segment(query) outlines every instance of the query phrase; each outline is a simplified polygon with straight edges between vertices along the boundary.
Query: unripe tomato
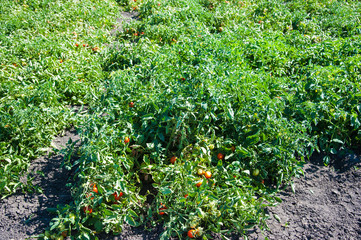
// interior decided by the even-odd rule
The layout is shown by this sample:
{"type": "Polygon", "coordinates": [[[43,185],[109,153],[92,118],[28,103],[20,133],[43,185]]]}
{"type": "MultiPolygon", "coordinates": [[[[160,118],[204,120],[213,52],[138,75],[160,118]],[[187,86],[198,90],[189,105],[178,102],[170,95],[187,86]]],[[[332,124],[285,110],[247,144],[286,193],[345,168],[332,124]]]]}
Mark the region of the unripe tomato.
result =
{"type": "Polygon", "coordinates": [[[170,160],[171,163],[174,164],[176,162],[177,158],[178,157],[173,156],[170,160]]]}
{"type": "Polygon", "coordinates": [[[206,171],[205,173],[205,177],[208,179],[211,178],[212,174],[210,171],[206,171]]]}
{"type": "Polygon", "coordinates": [[[224,159],[224,154],[220,153],[218,153],[217,158],[220,160],[224,159]]]}
{"type": "Polygon", "coordinates": [[[211,144],[207,146],[210,148],[208,149],[213,150],[214,148],[214,144],[211,144]]]}
{"type": "Polygon", "coordinates": [[[56,240],[63,240],[65,238],[61,235],[57,237],[56,240]]]}
{"type": "Polygon", "coordinates": [[[126,144],[130,142],[130,141],[129,137],[125,137],[124,142],[126,144]]]}
{"type": "Polygon", "coordinates": [[[190,230],[189,230],[187,234],[189,238],[194,238],[196,235],[196,230],[192,229],[190,230]]]}
{"type": "Polygon", "coordinates": [[[47,238],[50,238],[51,234],[49,230],[46,230],[44,234],[47,238]]]}
{"type": "Polygon", "coordinates": [[[76,217],[74,213],[70,213],[69,215],[69,219],[73,222],[74,222],[76,217]]]}
{"type": "Polygon", "coordinates": [[[134,106],[134,102],[130,102],[129,105],[129,107],[133,108],[134,106]]]}
{"type": "Polygon", "coordinates": [[[252,173],[253,176],[258,176],[260,171],[258,170],[260,169],[254,169],[252,173]]]}

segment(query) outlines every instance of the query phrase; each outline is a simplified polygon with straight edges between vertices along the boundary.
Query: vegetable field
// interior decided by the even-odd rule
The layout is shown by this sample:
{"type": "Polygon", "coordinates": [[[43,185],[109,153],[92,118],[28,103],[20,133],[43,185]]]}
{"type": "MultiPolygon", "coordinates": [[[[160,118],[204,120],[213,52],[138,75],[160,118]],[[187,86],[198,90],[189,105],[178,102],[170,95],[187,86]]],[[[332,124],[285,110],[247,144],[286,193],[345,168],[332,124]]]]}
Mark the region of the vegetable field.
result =
{"type": "Polygon", "coordinates": [[[0,194],[5,197],[17,191],[37,191],[37,187],[28,182],[20,181],[32,160],[49,150],[52,137],[75,125],[80,131],[81,147],[76,149],[71,141],[65,151],[64,166],[75,172],[72,190],[73,204],[58,207],[57,214],[50,226],[40,237],[46,239],[62,239],[68,236],[74,239],[95,239],[98,233],[120,233],[124,224],[135,226],[153,226],[161,224],[165,227],[160,239],[178,238],[210,239],[211,233],[219,233],[223,236],[235,232],[241,235],[255,226],[265,227],[266,214],[264,209],[282,200],[276,194],[282,186],[293,185],[293,177],[303,174],[302,166],[314,152],[323,153],[323,164],[328,165],[333,156],[348,153],[360,147],[361,137],[361,85],[361,3],[356,1],[302,0],[262,0],[236,1],[200,0],[174,1],[140,0],[124,1],[6,0],[0,8],[0,120],[0,194]],[[125,23],[115,37],[109,34],[120,10],[138,12],[137,20],[125,23]],[[76,114],[70,108],[75,105],[88,105],[88,114],[76,114]]]}

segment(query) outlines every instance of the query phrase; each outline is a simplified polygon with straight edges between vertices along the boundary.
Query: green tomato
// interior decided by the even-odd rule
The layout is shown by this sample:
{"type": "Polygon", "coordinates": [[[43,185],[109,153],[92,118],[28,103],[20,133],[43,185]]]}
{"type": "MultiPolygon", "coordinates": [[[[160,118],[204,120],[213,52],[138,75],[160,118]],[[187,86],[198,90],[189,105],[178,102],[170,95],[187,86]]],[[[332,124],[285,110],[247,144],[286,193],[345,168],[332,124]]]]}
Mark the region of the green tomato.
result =
{"type": "Polygon", "coordinates": [[[46,230],[44,233],[44,235],[48,238],[50,238],[51,234],[49,230],[46,230]]]}
{"type": "Polygon", "coordinates": [[[254,169],[252,173],[252,175],[256,177],[257,176],[258,176],[260,172],[259,169],[254,169]]]}
{"type": "Polygon", "coordinates": [[[69,216],[70,221],[73,223],[75,222],[75,219],[76,217],[74,213],[70,213],[69,216]]]}

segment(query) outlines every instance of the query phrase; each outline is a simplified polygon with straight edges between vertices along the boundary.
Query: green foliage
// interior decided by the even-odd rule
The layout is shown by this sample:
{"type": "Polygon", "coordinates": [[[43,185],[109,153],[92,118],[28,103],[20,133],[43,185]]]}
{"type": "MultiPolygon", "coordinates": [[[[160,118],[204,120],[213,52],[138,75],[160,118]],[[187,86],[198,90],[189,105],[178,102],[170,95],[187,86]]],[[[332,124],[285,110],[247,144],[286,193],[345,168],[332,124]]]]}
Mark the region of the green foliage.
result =
{"type": "Polygon", "coordinates": [[[264,208],[279,201],[275,194],[281,186],[291,183],[292,177],[302,174],[302,164],[315,150],[326,154],[324,161],[326,165],[333,154],[360,145],[360,110],[361,106],[360,83],[360,54],[361,50],[360,3],[355,1],[291,1],[269,0],[238,1],[200,0],[174,1],[138,0],[134,1],[115,1],[126,10],[138,10],[139,20],[125,24],[112,47],[105,48],[101,45],[113,40],[107,33],[116,9],[112,1],[103,1],[95,6],[93,1],[86,1],[80,6],[71,1],[27,1],[4,4],[1,39],[5,47],[0,50],[13,57],[5,60],[1,73],[2,124],[2,150],[15,162],[31,152],[19,149],[18,145],[31,146],[39,133],[41,140],[36,142],[36,149],[49,143],[52,135],[67,125],[57,119],[71,119],[71,114],[63,106],[67,104],[90,103],[89,115],[84,118],[74,118],[74,122],[81,121],[81,148],[75,151],[73,142],[69,144],[65,158],[66,166],[75,170],[77,183],[73,187],[74,204],[57,209],[58,217],[53,219],[48,235],[66,232],[74,238],[96,238],[96,232],[119,233],[124,223],[134,226],[164,224],[165,230],[160,238],[178,237],[184,239],[190,229],[194,229],[198,238],[209,239],[211,231],[225,234],[235,231],[241,234],[255,225],[264,226],[266,216],[264,208]],[[18,9],[17,17],[9,19],[11,7],[18,9]],[[45,132],[40,126],[50,121],[45,132]],[[211,176],[206,178],[202,171],[209,171],[211,176]],[[39,34],[31,34],[36,27],[39,34]],[[68,18],[74,21],[67,26],[68,18]],[[98,45],[102,51],[93,50],[98,45]],[[56,113],[59,118],[50,118],[56,113]]]}
{"type": "Polygon", "coordinates": [[[111,40],[107,34],[113,21],[115,10],[114,3],[104,1],[100,4],[90,1],[84,1],[80,4],[75,1],[55,1],[41,0],[22,1],[2,1],[0,9],[0,118],[0,195],[5,196],[14,192],[20,188],[27,188],[19,180],[21,176],[25,174],[30,161],[48,150],[53,137],[79,121],[69,107],[95,101],[100,94],[101,82],[107,75],[101,68],[99,51],[111,40]]]}
{"type": "MultiPolygon", "coordinates": [[[[359,62],[361,47],[359,23],[360,4],[335,1],[207,1],[201,0],[160,2],[153,0],[123,2],[125,9],[138,9],[140,20],[129,23],[118,36],[117,48],[109,48],[103,55],[102,69],[110,74],[104,85],[105,91],[92,109],[92,113],[83,125],[80,158],[73,166],[77,168],[80,180],[74,210],[82,217],[81,208],[89,205],[84,196],[95,182],[102,190],[95,197],[107,203],[93,202],[94,218],[101,222],[105,231],[120,231],[124,222],[137,226],[145,222],[165,224],[165,231],[160,238],[178,237],[184,239],[189,229],[196,229],[197,234],[207,240],[211,231],[225,234],[235,230],[241,234],[256,224],[263,226],[266,217],[263,208],[280,200],[273,195],[281,185],[289,183],[293,177],[302,173],[302,162],[316,150],[326,153],[325,164],[327,164],[331,155],[360,144],[360,70],[359,62]],[[120,221],[112,222],[101,212],[111,209],[112,194],[118,191],[124,192],[123,207],[128,213],[114,209],[120,221]],[[211,171],[211,179],[197,173],[203,171],[211,171]],[[126,137],[130,138],[130,143],[123,143],[126,137]],[[177,158],[174,164],[169,160],[173,157],[177,158]],[[145,200],[151,207],[144,207],[145,200]],[[219,157],[220,152],[226,157],[219,157]]],[[[97,230],[95,225],[89,224],[90,228],[97,230]]]]}

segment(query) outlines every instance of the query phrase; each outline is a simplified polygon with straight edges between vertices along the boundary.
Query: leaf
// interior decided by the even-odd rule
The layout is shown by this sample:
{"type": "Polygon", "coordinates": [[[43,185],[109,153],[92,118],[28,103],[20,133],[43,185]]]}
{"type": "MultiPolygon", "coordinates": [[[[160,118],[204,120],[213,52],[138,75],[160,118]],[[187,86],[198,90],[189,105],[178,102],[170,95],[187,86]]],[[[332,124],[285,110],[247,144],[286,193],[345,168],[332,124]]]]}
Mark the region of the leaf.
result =
{"type": "Polygon", "coordinates": [[[276,214],[274,214],[274,218],[279,222],[281,222],[281,221],[280,217],[276,214]]]}
{"type": "Polygon", "coordinates": [[[258,132],[255,134],[247,137],[246,140],[249,146],[250,145],[254,145],[259,142],[259,134],[258,132]]]}
{"type": "Polygon", "coordinates": [[[337,143],[344,144],[344,142],[339,139],[335,139],[337,138],[333,139],[332,138],[331,142],[336,142],[337,143]]]}
{"type": "Polygon", "coordinates": [[[201,107],[205,110],[207,110],[208,106],[209,105],[205,102],[206,103],[201,103],[201,107]]]}
{"type": "Polygon", "coordinates": [[[135,220],[133,219],[134,218],[128,215],[126,215],[125,220],[125,222],[131,226],[137,226],[137,224],[135,220]]]}
{"type": "Polygon", "coordinates": [[[128,210],[128,215],[129,213],[132,217],[137,218],[138,218],[138,215],[131,209],[128,210]]]}
{"type": "Polygon", "coordinates": [[[227,111],[228,117],[232,120],[234,120],[234,112],[230,103],[228,105],[228,113],[227,111]]]}
{"type": "Polygon", "coordinates": [[[99,220],[97,220],[94,225],[96,231],[99,232],[103,229],[103,225],[101,221],[99,220]]]}
{"type": "Polygon", "coordinates": [[[173,191],[167,187],[163,187],[162,189],[161,187],[161,192],[163,195],[167,195],[173,193],[173,191]]]}

